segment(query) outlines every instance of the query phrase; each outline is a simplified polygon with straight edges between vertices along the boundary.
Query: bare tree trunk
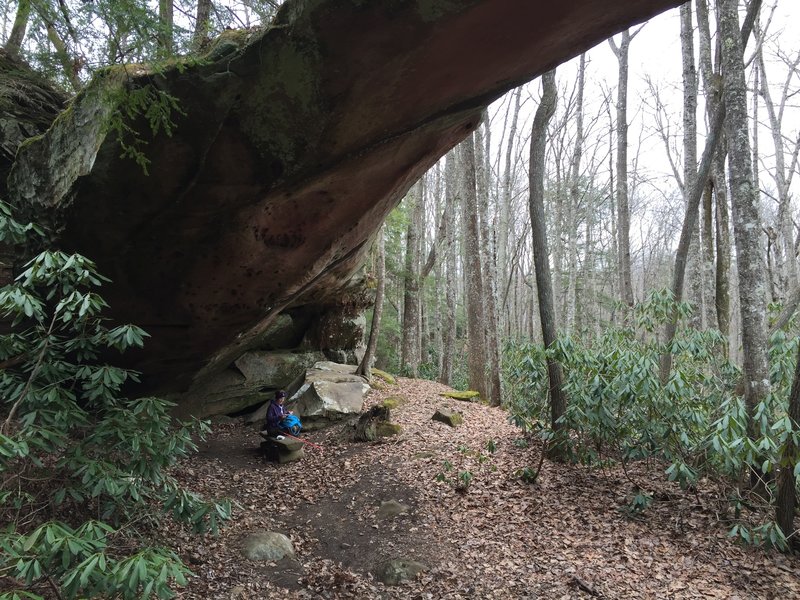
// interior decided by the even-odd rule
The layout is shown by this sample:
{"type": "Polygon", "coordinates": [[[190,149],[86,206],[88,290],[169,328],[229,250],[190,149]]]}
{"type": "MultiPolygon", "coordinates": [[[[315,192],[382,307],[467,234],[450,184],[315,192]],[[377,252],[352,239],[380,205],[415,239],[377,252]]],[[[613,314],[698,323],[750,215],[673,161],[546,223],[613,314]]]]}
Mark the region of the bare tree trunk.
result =
{"type": "Polygon", "coordinates": [[[469,385],[471,389],[478,391],[481,398],[489,399],[485,370],[486,362],[486,350],[484,336],[485,321],[483,283],[480,260],[480,233],[476,192],[476,162],[474,146],[474,136],[470,135],[460,145],[463,179],[463,203],[465,258],[465,297],[467,312],[468,356],[469,385]]]}
{"type": "MultiPolygon", "coordinates": [[[[727,112],[726,123],[734,230],[736,247],[743,351],[744,355],[743,370],[746,409],[748,414],[748,436],[754,440],[757,434],[753,416],[756,405],[767,396],[770,387],[768,369],[766,330],[766,284],[759,240],[761,229],[757,190],[753,188],[750,144],[748,135],[747,92],[744,70],[742,37],[739,32],[737,0],[719,0],[724,80],[724,98],[727,112]]],[[[761,2],[753,0],[749,10],[761,2]]]]}
{"type": "MultiPolygon", "coordinates": [[[[688,205],[689,196],[694,188],[697,177],[697,120],[696,116],[698,87],[694,58],[694,43],[691,5],[687,3],[680,6],[680,31],[683,85],[683,134],[684,150],[683,173],[683,190],[684,204],[688,205]]],[[[699,229],[695,226],[691,232],[688,263],[690,286],[690,298],[695,308],[691,321],[693,326],[697,328],[703,327],[704,305],[702,273],[702,250],[700,242],[699,229]]]]}
{"type": "Polygon", "coordinates": [[[164,56],[169,57],[174,54],[174,7],[173,0],[159,0],[159,25],[160,29],[158,35],[158,40],[159,46],[164,56]]]}
{"type": "MultiPolygon", "coordinates": [[[[555,110],[556,101],[555,70],[546,73],[542,76],[543,94],[534,117],[531,139],[530,160],[530,194],[529,207],[532,230],[532,240],[539,310],[544,346],[548,349],[552,348],[557,336],[552,285],[549,262],[549,254],[544,207],[545,150],[547,139],[547,125],[555,110]]],[[[559,421],[566,411],[566,399],[563,389],[563,378],[560,364],[548,354],[547,363],[549,383],[551,418],[551,427],[557,435],[562,433],[563,426],[559,421]]],[[[564,448],[557,444],[551,448],[551,454],[555,459],[563,456],[564,448]]]]}
{"type": "Polygon", "coordinates": [[[413,192],[407,197],[414,200],[407,228],[404,280],[403,326],[402,331],[401,362],[404,373],[411,377],[417,377],[421,359],[420,344],[420,236],[424,226],[424,178],[420,178],[413,188],[413,192]]]}
{"type": "Polygon", "coordinates": [[[24,40],[30,16],[31,8],[31,0],[19,0],[17,10],[12,28],[4,48],[9,54],[15,57],[19,57],[21,46],[24,40]]]}
{"type": "Polygon", "coordinates": [[[356,373],[367,377],[371,376],[371,367],[376,350],[383,310],[383,306],[385,290],[385,254],[384,231],[382,227],[378,233],[376,242],[377,246],[377,252],[376,295],[370,331],[366,351],[356,373]]]}
{"type": "Polygon", "coordinates": [[[496,270],[489,223],[489,211],[488,206],[489,198],[488,181],[490,174],[486,158],[489,152],[487,135],[486,144],[482,135],[483,126],[488,127],[488,118],[484,113],[484,124],[475,131],[476,164],[480,166],[477,178],[477,189],[481,236],[481,269],[483,276],[483,297],[485,329],[484,334],[487,358],[489,402],[491,406],[500,406],[502,394],[500,374],[501,369],[496,308],[496,294],[495,290],[496,270]]]}
{"type": "MultiPolygon", "coordinates": [[[[731,256],[730,230],[725,172],[726,143],[722,132],[722,138],[716,149],[711,170],[710,180],[714,198],[714,207],[716,214],[714,235],[717,249],[715,269],[715,287],[714,292],[717,326],[724,336],[729,336],[730,320],[730,305],[729,276],[731,256]]],[[[699,35],[699,59],[706,98],[706,112],[711,123],[717,111],[721,97],[721,79],[714,69],[711,53],[711,38],[707,0],[696,0],[699,35]]]]}
{"type": "MultiPolygon", "coordinates": [[[[676,255],[671,289],[676,302],[680,302],[682,298],[691,231],[696,227],[699,209],[699,204],[705,182],[709,175],[716,147],[721,137],[723,124],[730,122],[726,115],[727,93],[720,101],[710,122],[710,127],[695,183],[689,197],[676,255]]],[[[752,0],[739,39],[739,49],[749,36],[754,18],[760,6],[761,0],[752,0]]],[[[677,327],[677,314],[673,314],[665,326],[664,343],[668,348],[674,338],[677,327]]],[[[661,357],[660,374],[662,382],[666,382],[671,372],[672,356],[668,349],[661,357]]],[[[732,148],[729,142],[729,154],[732,148]]],[[[740,278],[739,286],[741,289],[742,283],[740,278]]],[[[749,147],[747,160],[749,163],[749,147]]],[[[746,134],[746,119],[744,122],[746,134]]],[[[743,77],[743,64],[741,68],[743,77]]]]}
{"type": "Polygon", "coordinates": [[[442,364],[439,381],[447,385],[452,383],[453,356],[456,340],[456,248],[454,231],[457,221],[456,216],[459,212],[457,187],[458,181],[455,149],[447,155],[445,167],[445,180],[446,192],[445,211],[449,217],[445,221],[447,229],[446,265],[445,274],[445,309],[444,316],[442,364]]]}
{"type": "Polygon", "coordinates": [[[567,332],[572,332],[574,327],[577,307],[577,277],[578,271],[577,244],[578,226],[577,217],[580,194],[580,169],[583,150],[584,126],[584,103],[585,73],[586,67],[585,54],[581,54],[579,64],[578,72],[575,114],[575,143],[570,163],[568,211],[567,221],[568,253],[568,266],[569,270],[564,325],[567,332]]]}
{"type": "Polygon", "coordinates": [[[616,187],[618,252],[619,273],[621,301],[629,307],[633,307],[634,301],[631,270],[630,230],[630,211],[628,193],[627,152],[627,96],[628,74],[628,55],[631,39],[629,30],[624,30],[621,35],[621,40],[618,47],[611,37],[609,43],[618,61],[617,120],[617,150],[616,173],[617,183],[616,187]]]}
{"type": "Polygon", "coordinates": [[[193,51],[197,51],[203,48],[209,40],[210,26],[210,16],[213,5],[211,0],[198,0],[197,7],[195,25],[192,37],[191,47],[193,51]]]}

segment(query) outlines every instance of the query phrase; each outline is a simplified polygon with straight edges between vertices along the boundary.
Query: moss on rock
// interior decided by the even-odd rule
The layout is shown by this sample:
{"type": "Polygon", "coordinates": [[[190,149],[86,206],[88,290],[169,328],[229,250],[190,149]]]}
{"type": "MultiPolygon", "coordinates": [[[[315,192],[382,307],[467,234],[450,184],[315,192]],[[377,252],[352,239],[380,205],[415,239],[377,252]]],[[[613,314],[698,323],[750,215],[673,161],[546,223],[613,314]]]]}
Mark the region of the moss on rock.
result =
{"type": "Polygon", "coordinates": [[[387,383],[391,385],[396,385],[396,380],[393,376],[386,372],[379,369],[371,368],[371,374],[375,377],[377,377],[387,383]]]}
{"type": "Polygon", "coordinates": [[[472,390],[468,390],[464,391],[458,391],[442,392],[438,395],[445,397],[457,400],[469,402],[475,402],[479,401],[479,392],[472,390]]]}

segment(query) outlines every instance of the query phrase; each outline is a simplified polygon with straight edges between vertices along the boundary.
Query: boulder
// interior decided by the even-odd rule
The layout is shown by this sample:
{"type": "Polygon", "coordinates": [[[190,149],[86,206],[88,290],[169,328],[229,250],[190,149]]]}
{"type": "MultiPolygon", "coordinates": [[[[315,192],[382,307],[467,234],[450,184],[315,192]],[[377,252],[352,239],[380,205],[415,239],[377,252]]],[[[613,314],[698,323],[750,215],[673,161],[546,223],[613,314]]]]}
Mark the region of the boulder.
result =
{"type": "Polygon", "coordinates": [[[293,546],[288,537],[280,533],[269,531],[262,531],[250,534],[243,540],[242,549],[242,553],[247,559],[257,561],[275,561],[280,560],[286,557],[294,557],[294,551],[293,546]]]}
{"type": "Polygon", "coordinates": [[[246,386],[254,388],[267,387],[273,389],[285,389],[307,369],[325,358],[320,351],[301,352],[281,351],[250,351],[241,356],[234,364],[244,377],[246,386]]]}
{"type": "Polygon", "coordinates": [[[370,388],[363,377],[355,374],[356,366],[322,361],[315,364],[313,368],[308,370],[302,380],[290,386],[290,390],[297,388],[286,403],[301,418],[306,429],[322,426],[328,422],[337,420],[361,413],[364,399],[370,388]]]}
{"type": "Polygon", "coordinates": [[[249,351],[236,360],[233,367],[212,375],[194,383],[187,394],[180,397],[181,401],[175,412],[176,416],[184,416],[191,415],[202,418],[212,415],[235,413],[259,404],[264,405],[258,414],[254,413],[250,418],[251,422],[264,420],[268,404],[272,398],[275,390],[287,387],[308,368],[323,358],[323,353],[312,351],[304,352],[282,351],[249,351]]]}
{"type": "Polygon", "coordinates": [[[432,420],[441,422],[453,427],[457,427],[463,423],[463,416],[459,413],[447,408],[441,408],[434,413],[432,420]]]}

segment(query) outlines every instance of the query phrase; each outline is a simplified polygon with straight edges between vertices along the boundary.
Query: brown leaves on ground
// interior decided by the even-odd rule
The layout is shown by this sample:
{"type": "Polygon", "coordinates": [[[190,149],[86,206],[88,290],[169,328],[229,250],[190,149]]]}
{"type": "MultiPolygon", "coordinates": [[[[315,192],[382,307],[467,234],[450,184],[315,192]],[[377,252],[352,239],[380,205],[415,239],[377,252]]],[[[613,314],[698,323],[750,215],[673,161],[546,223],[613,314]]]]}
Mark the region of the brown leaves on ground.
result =
{"type": "Polygon", "coordinates": [[[258,452],[259,434],[238,424],[219,426],[198,455],[183,464],[177,475],[188,487],[209,496],[227,496],[239,504],[232,522],[216,537],[194,537],[176,531],[169,542],[196,573],[179,598],[360,598],[687,598],[787,599],[800,597],[800,559],[742,547],[726,537],[727,527],[719,523],[711,493],[701,489],[691,495],[664,481],[660,466],[640,464],[630,475],[657,496],[651,508],[633,520],[622,512],[633,489],[619,469],[595,470],[546,462],[535,484],[527,482],[520,473],[537,467],[542,447],[535,441],[528,442],[502,410],[440,397],[445,387],[429,381],[400,379],[397,385],[370,393],[368,407],[392,395],[407,400],[392,411],[392,421],[403,426],[402,434],[370,445],[350,442],[351,425],[344,424],[303,436],[321,448],[307,446],[302,461],[283,465],[267,463],[258,452]],[[269,564],[249,562],[239,552],[240,539],[257,528],[279,531],[292,538],[298,558],[269,564]],[[396,558],[417,560],[430,568],[416,580],[390,588],[379,583],[371,575],[384,561],[396,558]],[[411,506],[409,514],[382,521],[376,515],[381,502],[395,500],[411,506]],[[463,413],[464,425],[454,429],[430,419],[436,409],[446,407],[463,413]]]}

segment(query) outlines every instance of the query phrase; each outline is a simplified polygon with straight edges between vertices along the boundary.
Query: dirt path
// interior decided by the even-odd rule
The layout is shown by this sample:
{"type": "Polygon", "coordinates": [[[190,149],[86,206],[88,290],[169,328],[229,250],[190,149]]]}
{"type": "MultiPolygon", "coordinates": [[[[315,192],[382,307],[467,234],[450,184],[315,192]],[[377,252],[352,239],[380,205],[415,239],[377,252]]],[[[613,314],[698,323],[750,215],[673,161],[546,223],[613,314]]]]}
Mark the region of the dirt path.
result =
{"type": "Polygon", "coordinates": [[[323,450],[307,448],[303,461],[280,466],[265,462],[258,451],[259,435],[239,424],[220,425],[195,458],[180,468],[179,478],[191,488],[206,495],[231,497],[241,506],[218,538],[196,538],[176,532],[171,543],[197,574],[179,595],[180,599],[360,598],[704,598],[779,599],[800,598],[800,559],[740,547],[726,538],[726,529],[718,523],[710,493],[686,494],[663,481],[658,469],[634,475],[658,495],[652,509],[634,521],[621,512],[631,485],[614,469],[604,473],[548,463],[534,485],[518,477],[523,469],[537,466],[540,448],[526,441],[501,410],[442,398],[437,393],[447,388],[428,381],[400,380],[398,385],[370,394],[368,406],[397,395],[406,401],[392,412],[392,420],[403,426],[403,434],[382,443],[356,444],[349,441],[349,427],[342,425],[306,436],[323,450]],[[298,558],[271,564],[257,564],[244,559],[238,550],[243,536],[260,529],[279,531],[292,538],[298,558]],[[393,558],[415,559],[430,569],[415,581],[390,588],[376,582],[370,575],[383,561],[393,558]],[[458,408],[464,415],[465,424],[455,430],[429,419],[438,407],[458,408]],[[410,506],[409,514],[381,521],[375,515],[382,501],[396,500],[410,506]],[[466,492],[457,490],[460,472],[472,475],[466,492]]]}

